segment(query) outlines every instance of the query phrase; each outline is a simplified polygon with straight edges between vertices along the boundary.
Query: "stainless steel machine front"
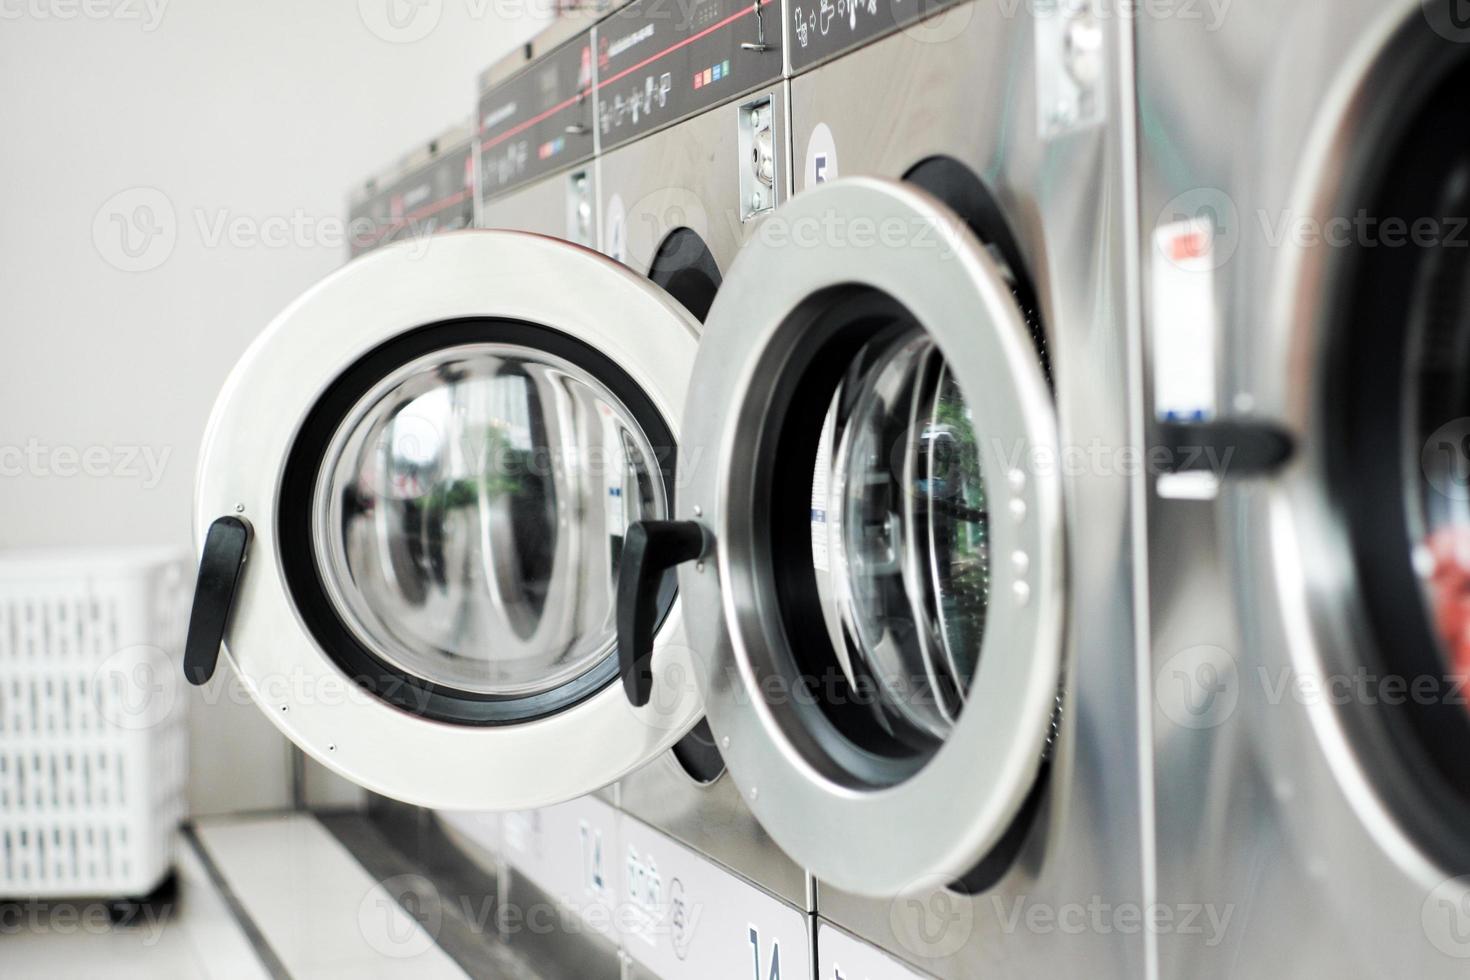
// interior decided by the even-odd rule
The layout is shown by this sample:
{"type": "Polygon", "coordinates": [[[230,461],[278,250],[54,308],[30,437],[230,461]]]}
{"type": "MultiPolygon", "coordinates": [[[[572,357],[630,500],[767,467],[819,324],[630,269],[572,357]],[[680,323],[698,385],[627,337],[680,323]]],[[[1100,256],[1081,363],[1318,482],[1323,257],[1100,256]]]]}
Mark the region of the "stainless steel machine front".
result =
{"type": "MultiPolygon", "coordinates": [[[[438,237],[422,255],[392,245],[352,265],[289,308],[244,358],[216,407],[201,466],[196,521],[224,611],[206,617],[278,726],[324,764],[385,795],[437,808],[519,810],[553,805],[622,778],[623,807],[803,911],[812,907],[805,869],[818,876],[817,908],[831,925],[939,977],[998,969],[1138,976],[1148,964],[1148,937],[1109,929],[1057,938],[1017,924],[1092,900],[1137,909],[1147,895],[1134,637],[1134,483],[1120,470],[1068,467],[1072,446],[1125,447],[1135,432],[1125,252],[1129,186],[1117,80],[1128,46],[1082,6],[1040,16],[966,2],[910,22],[874,43],[851,5],[848,45],[830,43],[826,16],[778,25],[764,2],[680,27],[638,22],[638,4],[509,71],[480,101],[481,222],[603,244],[633,270],[553,238],[488,231],[438,237]],[[707,745],[730,769],[702,789],[662,758],[697,722],[708,712],[707,745]],[[784,41],[791,83],[766,65],[784,41]],[[709,305],[703,333],[688,308],[709,305]]],[[[601,811],[544,810],[597,847],[601,811]]],[[[631,863],[592,885],[652,880],[631,863]]],[[[539,833],[509,815],[502,838],[539,833]]]]}
{"type": "Polygon", "coordinates": [[[1463,750],[1470,728],[1462,691],[1465,675],[1465,323],[1463,291],[1467,168],[1463,99],[1470,35],[1456,3],[1365,2],[1234,5],[1218,22],[1161,18],[1137,25],[1141,251],[1154,429],[1183,424],[1179,442],[1219,456],[1203,480],[1151,473],[1148,482],[1153,737],[1149,743],[1160,903],[1201,912],[1190,927],[1159,932],[1160,976],[1460,977],[1470,954],[1470,807],[1463,750]]]}
{"type": "MultiPolygon", "coordinates": [[[[762,29],[749,2],[707,3],[710,12],[680,29],[661,21],[666,8],[654,3],[633,3],[599,25],[599,47],[614,52],[600,67],[598,125],[602,145],[597,164],[602,251],[655,281],[700,320],[705,318],[740,247],[757,233],[762,219],[788,195],[789,167],[782,49],[773,12],[765,50],[749,51],[741,45],[755,42],[762,29]],[[646,34],[650,25],[656,29],[648,41],[629,42],[646,34]],[[694,44],[680,45],[681,38],[702,34],[694,44]],[[706,34],[709,24],[724,25],[706,34]]],[[[701,724],[667,755],[620,781],[618,801],[624,813],[662,832],[799,910],[810,910],[811,891],[805,871],[772,842],[739,795],[707,725],[701,724]]]]}
{"type": "MultiPolygon", "coordinates": [[[[819,968],[823,977],[836,975],[819,950],[857,937],[922,973],[938,976],[1147,976],[1151,940],[1140,930],[1062,927],[1074,911],[1105,906],[1105,916],[1143,914],[1149,897],[1145,786],[1138,768],[1140,665],[1135,654],[1138,511],[1126,467],[1072,464],[1079,458],[1114,461],[1136,443],[1138,393],[1129,303],[1127,202],[1132,190],[1128,119],[1129,32],[1085,4],[1007,14],[996,6],[972,2],[905,22],[903,11],[853,6],[830,24],[820,5],[788,4],[795,208],[816,189],[866,175],[902,182],[935,201],[945,224],[977,236],[1001,292],[984,301],[959,294],[917,322],[962,385],[951,405],[925,425],[922,460],[974,454],[974,507],[989,513],[985,587],[966,600],[956,544],[945,545],[951,570],[937,578],[939,618],[919,660],[892,660],[915,686],[878,720],[894,732],[915,726],[941,747],[910,777],[863,767],[773,708],[754,725],[728,720],[718,686],[709,707],[717,731],[762,747],[730,765],[769,831],[818,875],[819,968]],[[981,359],[991,389],[1039,383],[1037,416],[1054,413],[1054,440],[1009,424],[962,381],[972,359],[981,359]],[[1056,532],[1064,542],[1064,565],[1045,573],[1044,541],[1005,543],[1002,534],[1047,523],[1046,509],[1017,497],[1050,476],[1057,478],[1056,532]],[[973,333],[1003,315],[1024,345],[1004,358],[972,352],[947,333],[950,322],[973,333]],[[1003,809],[975,789],[999,774],[989,766],[1025,745],[1012,759],[1027,766],[1003,809]],[[1005,656],[1022,652],[1031,668],[1055,657],[1049,685],[998,669],[1005,656]],[[1008,613],[1039,606],[1057,631],[1049,640],[1028,632],[1008,613]],[[1023,702],[1027,683],[1046,691],[1046,710],[1004,713],[988,699],[1023,702]],[[966,774],[945,788],[934,780],[947,753],[966,760],[966,774]],[[770,746],[780,746],[797,775],[791,786],[771,772],[770,746]],[[987,456],[1004,444],[1008,463],[987,456]]],[[[822,459],[812,491],[812,539],[832,546],[808,559],[829,566],[812,608],[819,630],[801,641],[810,648],[830,641],[855,662],[861,653],[871,676],[884,677],[885,639],[866,639],[864,604],[893,627],[898,609],[871,606],[884,593],[852,574],[874,575],[876,558],[851,528],[873,520],[873,501],[840,513],[843,467],[822,459]],[[821,591],[837,596],[837,615],[824,618],[821,591]]],[[[864,249],[828,230],[809,249],[788,248],[772,289],[819,332],[823,276],[875,290],[863,297],[828,297],[888,318],[882,298],[897,287],[864,264],[864,249]]],[[[912,219],[872,199],[834,197],[827,228],[859,230],[887,218],[912,219]]],[[[943,251],[908,238],[883,265],[918,276],[946,262],[943,251]]],[[[757,588],[748,599],[724,599],[726,621],[757,614],[767,623],[791,614],[759,605],[757,588]]],[[[755,624],[733,655],[744,671],[763,671],[755,624]]],[[[838,461],[872,451],[826,434],[815,444],[838,461]]],[[[871,391],[885,402],[907,390],[900,362],[871,391]]],[[[765,329],[755,312],[775,306],[745,302],[748,333],[765,329]]],[[[722,491],[700,480],[679,503],[702,491],[719,505],[722,491]]],[[[902,576],[910,597],[925,576],[902,576]]],[[[901,525],[891,525],[884,538],[902,543],[901,525]]],[[[876,350],[856,361],[882,366],[876,350]]],[[[720,567],[738,581],[750,573],[720,567]]]]}

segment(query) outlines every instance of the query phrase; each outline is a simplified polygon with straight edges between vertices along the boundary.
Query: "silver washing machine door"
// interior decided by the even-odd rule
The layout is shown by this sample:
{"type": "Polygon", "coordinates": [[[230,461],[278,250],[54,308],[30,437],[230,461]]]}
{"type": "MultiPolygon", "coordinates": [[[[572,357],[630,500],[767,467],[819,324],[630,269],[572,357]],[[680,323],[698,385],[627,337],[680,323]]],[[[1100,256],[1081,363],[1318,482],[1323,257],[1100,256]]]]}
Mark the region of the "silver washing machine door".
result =
{"type": "MultiPolygon", "coordinates": [[[[965,878],[1000,841],[1035,791],[1057,717],[1065,587],[1062,501],[1055,413],[1044,369],[1003,269],[954,213],[924,191],[888,180],[837,181],[800,195],[773,215],[734,263],[707,320],[685,415],[676,521],[640,526],[623,574],[620,619],[625,653],[650,648],[652,614],[637,616],[636,582],[654,583],[667,562],[680,560],[681,600],[702,631],[691,636],[710,723],[734,780],[771,837],[820,880],[850,891],[880,896],[965,878]]],[[[657,702],[657,691],[636,673],[626,686],[634,703],[657,702]]]]}
{"type": "Polygon", "coordinates": [[[221,645],[254,700],[294,742],[328,767],[381,794],[437,808],[523,808],[564,800],[598,788],[659,755],[700,717],[672,574],[661,583],[655,605],[661,627],[654,669],[685,680],[645,708],[632,708],[618,688],[615,624],[617,573],[628,526],[670,513],[678,421],[695,355],[697,324],[656,286],[593,252],[540,236],[508,232],[464,232],[382,250],[348,265],[294,302],[250,348],[224,386],[208,427],[198,477],[194,524],[203,555],[185,667],[194,682],[207,681],[221,645]]]}

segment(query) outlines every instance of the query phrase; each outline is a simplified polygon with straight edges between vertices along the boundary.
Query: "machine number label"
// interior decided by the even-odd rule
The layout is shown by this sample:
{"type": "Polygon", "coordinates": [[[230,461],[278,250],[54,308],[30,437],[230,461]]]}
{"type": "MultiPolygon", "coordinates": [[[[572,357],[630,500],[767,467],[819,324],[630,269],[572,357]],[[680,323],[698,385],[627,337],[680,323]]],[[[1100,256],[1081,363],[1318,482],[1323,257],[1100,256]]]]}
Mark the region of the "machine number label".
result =
{"type": "Polygon", "coordinates": [[[752,925],[747,928],[754,961],[754,980],[781,980],[781,957],[779,940],[773,941],[770,947],[769,970],[763,974],[762,964],[763,964],[760,933],[757,926],[752,925]]]}
{"type": "MultiPolygon", "coordinates": [[[[1163,421],[1205,421],[1213,418],[1217,412],[1215,283],[1217,222],[1204,215],[1159,225],[1154,234],[1150,309],[1155,417],[1163,421]]],[[[1209,471],[1162,475],[1156,490],[1163,497],[1210,500],[1218,491],[1218,477],[1209,471]]]]}
{"type": "Polygon", "coordinates": [[[834,136],[826,123],[819,123],[813,128],[807,144],[806,163],[803,173],[801,190],[809,189],[821,184],[836,180],[840,175],[837,150],[834,136]]]}
{"type": "Polygon", "coordinates": [[[810,980],[811,974],[809,926],[806,914],[735,876],[717,864],[635,820],[624,817],[621,829],[625,858],[623,868],[627,906],[621,915],[625,951],[650,973],[660,976],[698,977],[702,980],[810,980]]]}
{"type": "Polygon", "coordinates": [[[622,890],[619,865],[607,855],[617,855],[618,812],[596,797],[583,797],[566,803],[529,812],[507,814],[503,820],[506,860],[513,870],[538,886],[565,909],[576,914],[591,931],[610,938],[616,936],[615,905],[622,890]]]}

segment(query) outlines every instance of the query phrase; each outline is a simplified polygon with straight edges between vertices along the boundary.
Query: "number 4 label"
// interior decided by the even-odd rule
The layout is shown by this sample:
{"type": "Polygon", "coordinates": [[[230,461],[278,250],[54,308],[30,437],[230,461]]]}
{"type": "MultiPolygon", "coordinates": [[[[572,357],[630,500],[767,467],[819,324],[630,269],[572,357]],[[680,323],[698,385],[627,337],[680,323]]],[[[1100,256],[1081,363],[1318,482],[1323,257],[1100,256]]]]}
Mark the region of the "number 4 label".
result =
{"type": "Polygon", "coordinates": [[[752,952],[754,972],[754,980],[780,980],[781,976],[780,953],[780,944],[778,939],[772,942],[770,951],[769,968],[764,975],[762,969],[761,940],[758,928],[752,924],[749,928],[748,934],[752,952]]]}
{"type": "Polygon", "coordinates": [[[584,876],[584,886],[587,892],[596,895],[602,894],[605,890],[605,881],[603,873],[603,846],[601,829],[590,828],[586,821],[582,821],[579,826],[583,854],[584,876]]]}
{"type": "Polygon", "coordinates": [[[824,123],[819,123],[813,128],[807,147],[806,166],[803,174],[804,190],[837,179],[840,175],[837,149],[831,129],[824,123]]]}

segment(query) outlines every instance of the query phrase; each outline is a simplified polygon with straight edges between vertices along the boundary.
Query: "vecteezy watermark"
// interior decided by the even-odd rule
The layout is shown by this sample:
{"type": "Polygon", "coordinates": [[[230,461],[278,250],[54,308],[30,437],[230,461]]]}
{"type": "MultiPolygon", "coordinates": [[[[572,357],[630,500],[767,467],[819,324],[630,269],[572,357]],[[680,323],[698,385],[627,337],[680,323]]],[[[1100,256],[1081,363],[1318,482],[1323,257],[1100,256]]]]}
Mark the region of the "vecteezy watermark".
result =
{"type": "Polygon", "coordinates": [[[221,207],[195,207],[181,214],[169,197],[157,188],[141,186],[120,191],[102,203],[93,218],[93,243],[101,258],[120,271],[138,273],[152,271],[164,265],[173,254],[183,234],[191,234],[199,246],[208,249],[228,248],[315,249],[343,250],[349,245],[359,249],[390,241],[397,245],[406,242],[418,257],[425,253],[435,232],[441,229],[433,215],[423,219],[403,218],[384,225],[367,216],[348,218],[338,214],[316,215],[298,207],[286,213],[265,214],[243,213],[221,207]]]}
{"type": "Polygon", "coordinates": [[[1155,698],[1160,711],[1171,721],[1183,728],[1198,730],[1215,728],[1225,723],[1235,712],[1241,694],[1239,671],[1234,656],[1222,647],[1211,645],[1195,645],[1180,651],[1164,662],[1155,675],[1155,698]]]}
{"type": "Polygon", "coordinates": [[[391,231],[395,242],[407,240],[421,244],[431,227],[417,227],[410,222],[383,228],[366,216],[350,220],[337,215],[315,215],[298,208],[286,214],[263,215],[239,214],[225,208],[197,208],[192,211],[193,226],[201,245],[210,249],[226,246],[237,248],[314,248],[341,249],[350,244],[361,247],[375,245],[391,231]]]}
{"type": "Polygon", "coordinates": [[[153,32],[160,26],[170,0],[0,0],[0,21],[30,20],[44,22],[72,22],[78,20],[132,22],[138,23],[144,32],[153,32]]]}
{"type": "Polygon", "coordinates": [[[0,478],[31,477],[46,479],[67,479],[81,477],[139,480],[144,489],[155,489],[163,479],[173,448],[138,445],[97,445],[81,446],[45,444],[32,437],[23,444],[0,444],[0,478]]]}
{"type": "Polygon", "coordinates": [[[1121,935],[1140,935],[1201,937],[1206,948],[1216,947],[1225,940],[1235,909],[1233,904],[1217,905],[1213,903],[1143,904],[1129,902],[1111,903],[1094,894],[1085,902],[1052,903],[1034,901],[1023,895],[1008,900],[998,894],[990,897],[1003,933],[1010,935],[1023,932],[1038,936],[1121,935]]]}
{"type": "MultiPolygon", "coordinates": [[[[1229,262],[1248,235],[1251,244],[1269,249],[1351,249],[1455,249],[1470,248],[1470,216],[1374,214],[1365,209],[1339,214],[1312,214],[1287,208],[1271,209],[1261,208],[1247,214],[1245,220],[1232,197],[1220,188],[1201,187],[1188,190],[1171,199],[1160,211],[1156,227],[1163,228],[1185,222],[1196,222],[1208,238],[1204,248],[1190,248],[1182,258],[1166,253],[1163,257],[1194,270],[1204,267],[1215,270],[1229,262]]],[[[1470,10],[1470,0],[1463,1],[1470,10]]]]}
{"type": "Polygon", "coordinates": [[[1458,43],[1470,43],[1470,3],[1465,0],[1421,0],[1421,8],[1424,18],[1435,32],[1446,39],[1458,43]]]}
{"type": "Polygon", "coordinates": [[[1234,0],[996,0],[1004,17],[1011,18],[1023,13],[1034,18],[1071,14],[1075,11],[1085,10],[1097,21],[1117,20],[1127,22],[1172,20],[1201,23],[1207,32],[1216,32],[1223,26],[1234,0]]]}
{"type": "Polygon", "coordinates": [[[0,937],[28,934],[45,934],[58,936],[103,935],[123,930],[139,938],[142,947],[151,948],[158,943],[174,910],[172,905],[143,903],[125,918],[116,917],[102,902],[91,902],[34,900],[27,902],[0,902],[0,937]]]}
{"type": "Polygon", "coordinates": [[[1443,881],[1427,895],[1421,908],[1421,923],[1425,936],[1440,953],[1456,959],[1470,959],[1470,877],[1459,877],[1443,881]]]}
{"type": "Polygon", "coordinates": [[[1242,230],[1239,211],[1233,199],[1221,189],[1210,187],[1201,187],[1188,190],[1176,196],[1166,203],[1159,215],[1157,226],[1162,228],[1187,222],[1196,223],[1208,240],[1199,247],[1191,249],[1186,255],[1165,254],[1164,259],[1194,271],[1201,268],[1216,269],[1226,264],[1233,256],[1239,246],[1242,230]]]}
{"type": "Polygon", "coordinates": [[[420,874],[400,874],[374,884],[358,903],[358,930],[367,944],[386,957],[411,959],[433,948],[450,919],[481,935],[498,935],[505,938],[521,935],[544,936],[635,934],[651,942],[665,936],[677,947],[687,948],[703,917],[703,904],[690,899],[680,879],[674,878],[666,889],[658,882],[643,886],[629,885],[629,894],[618,897],[602,891],[584,898],[524,903],[499,901],[491,891],[451,892],[440,888],[434,881],[420,874]]]}
{"type": "MultiPolygon", "coordinates": [[[[360,19],[369,32],[383,41],[395,44],[409,44],[424,40],[437,30],[444,19],[446,0],[357,0],[360,19]]],[[[448,0],[462,7],[463,17],[472,21],[494,20],[500,22],[527,20],[547,20],[565,11],[570,6],[563,0],[448,0]]],[[[692,0],[654,0],[651,5],[673,17],[675,11],[694,6],[692,0]]],[[[685,13],[683,23],[689,23],[689,15],[685,13]]]]}
{"type": "Polygon", "coordinates": [[[1426,439],[1421,449],[1421,469],[1426,481],[1437,492],[1448,499],[1460,501],[1470,500],[1470,418],[1460,417],[1449,421],[1440,426],[1426,439]]]}
{"type": "Polygon", "coordinates": [[[120,650],[103,659],[94,670],[91,681],[92,694],[102,718],[112,727],[125,731],[139,731],[162,725],[173,719],[182,705],[180,697],[182,676],[178,663],[161,648],[149,645],[135,645],[120,650]]]}
{"type": "Polygon", "coordinates": [[[1198,730],[1216,728],[1230,720],[1244,695],[1262,707],[1273,708],[1290,703],[1299,707],[1328,706],[1396,707],[1405,705],[1470,707],[1470,678],[1460,674],[1428,675],[1381,674],[1362,666],[1346,672],[1302,672],[1288,665],[1274,668],[1262,664],[1243,671],[1232,654],[1218,646],[1200,645],[1181,650],[1165,661],[1155,674],[1155,696],[1160,712],[1180,727],[1198,730]]]}
{"type": "Polygon", "coordinates": [[[955,954],[969,942],[975,930],[977,915],[986,901],[1004,935],[1023,933],[1040,936],[1123,935],[1145,934],[1199,937],[1206,947],[1216,947],[1226,938],[1235,909],[1231,904],[1194,903],[1168,904],[1160,903],[1110,902],[1095,894],[1083,901],[1061,902],[1041,901],[1025,895],[1009,896],[994,893],[986,899],[968,898],[948,890],[949,879],[931,876],[915,882],[889,903],[889,921],[895,937],[907,951],[923,959],[941,959],[955,954]]]}
{"type": "Polygon", "coordinates": [[[1393,249],[1409,247],[1422,248],[1470,248],[1470,218],[1462,216],[1419,216],[1411,218],[1396,215],[1378,216],[1360,208],[1355,213],[1325,216],[1299,214],[1288,210],[1257,211],[1264,242],[1273,249],[1286,243],[1302,249],[1324,246],[1334,248],[1360,247],[1393,249]]]}
{"type": "Polygon", "coordinates": [[[1267,705],[1280,705],[1289,701],[1300,706],[1325,705],[1337,707],[1352,705],[1370,707],[1383,706],[1396,707],[1405,705],[1470,707],[1470,679],[1463,675],[1420,675],[1380,674],[1361,666],[1347,673],[1303,674],[1287,666],[1274,671],[1259,665],[1255,672],[1267,705]]]}
{"type": "Polygon", "coordinates": [[[766,218],[755,233],[765,245],[774,248],[785,248],[862,251],[877,248],[886,250],[903,249],[927,251],[942,260],[953,258],[963,225],[957,218],[950,228],[940,221],[918,216],[910,218],[895,216],[878,217],[829,209],[819,214],[788,216],[778,211],[766,218]]]}
{"type": "Polygon", "coordinates": [[[1234,456],[1234,449],[1203,445],[1120,445],[1094,439],[1085,444],[1052,445],[1021,440],[1008,441],[996,438],[988,442],[989,458],[1003,461],[1006,472],[1018,472],[1029,476],[1074,478],[1085,477],[1117,478],[1147,475],[1156,476],[1179,471],[1207,471],[1222,477],[1228,473],[1234,456]]]}
{"type": "Polygon", "coordinates": [[[93,224],[93,241],[98,253],[111,265],[124,272],[144,272],[159,268],[172,254],[178,238],[178,224],[173,204],[165,194],[156,188],[139,186],[121,191],[106,200],[95,213],[93,224]]]}
{"type": "Polygon", "coordinates": [[[380,954],[393,958],[411,958],[421,955],[434,947],[442,927],[444,911],[439,892],[429,880],[421,875],[407,874],[396,876],[375,884],[361,900],[358,911],[359,930],[366,943],[380,954]]]}
{"type": "Polygon", "coordinates": [[[941,876],[927,876],[911,883],[889,904],[889,921],[894,936],[905,949],[919,957],[940,959],[953,955],[965,946],[973,933],[975,924],[975,910],[973,902],[948,890],[952,880],[941,876]]]}
{"type": "Polygon", "coordinates": [[[412,43],[425,39],[438,25],[443,15],[443,0],[358,0],[359,15],[369,31],[382,40],[398,44],[412,43]]]}

